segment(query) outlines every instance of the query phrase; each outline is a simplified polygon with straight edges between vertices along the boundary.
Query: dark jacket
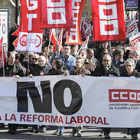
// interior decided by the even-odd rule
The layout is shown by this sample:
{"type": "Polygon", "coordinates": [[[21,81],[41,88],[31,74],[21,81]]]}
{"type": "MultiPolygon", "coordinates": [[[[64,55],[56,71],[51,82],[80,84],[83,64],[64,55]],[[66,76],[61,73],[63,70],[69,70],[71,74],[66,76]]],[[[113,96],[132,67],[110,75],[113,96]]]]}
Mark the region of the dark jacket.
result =
{"type": "Polygon", "coordinates": [[[112,63],[112,65],[118,68],[120,72],[120,74],[124,73],[125,71],[124,61],[122,62],[119,61],[116,65],[116,61],[115,58],[113,58],[112,63]]]}
{"type": "Polygon", "coordinates": [[[105,69],[103,65],[100,66],[96,68],[94,73],[93,76],[120,76],[120,73],[118,68],[112,65],[111,66],[108,70],[105,69]]]}
{"type": "Polygon", "coordinates": [[[52,68],[47,65],[43,66],[45,67],[40,67],[39,65],[37,66],[33,69],[32,70],[30,73],[31,74],[34,76],[40,76],[47,75],[49,71],[49,70],[52,68]]]}
{"type": "Polygon", "coordinates": [[[140,60],[139,58],[136,62],[135,71],[136,69],[139,73],[140,71],[140,60]]]}
{"type": "Polygon", "coordinates": [[[134,70],[132,74],[130,74],[130,75],[126,72],[121,75],[123,77],[135,77],[140,78],[140,73],[135,70],[134,70]]]}
{"type": "MultiPolygon", "coordinates": [[[[24,67],[21,65],[12,64],[14,65],[8,65],[8,63],[6,63],[5,67],[4,65],[5,75],[7,77],[11,77],[15,75],[18,75],[22,77],[23,75],[24,77],[26,72],[24,72],[24,67]]],[[[0,76],[3,76],[3,66],[0,70],[0,76]]]]}
{"type": "Polygon", "coordinates": [[[59,70],[56,70],[53,68],[49,70],[48,75],[64,75],[62,74],[68,75],[69,74],[68,69],[67,71],[65,67],[63,67],[59,70]]]}

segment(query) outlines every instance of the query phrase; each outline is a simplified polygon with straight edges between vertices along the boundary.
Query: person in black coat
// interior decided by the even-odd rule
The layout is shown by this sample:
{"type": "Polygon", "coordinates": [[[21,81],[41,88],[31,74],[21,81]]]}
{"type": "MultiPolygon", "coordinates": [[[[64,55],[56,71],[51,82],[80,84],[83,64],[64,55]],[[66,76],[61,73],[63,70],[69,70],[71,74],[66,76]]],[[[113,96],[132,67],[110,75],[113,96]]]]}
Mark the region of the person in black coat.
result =
{"type": "Polygon", "coordinates": [[[61,58],[54,58],[52,64],[52,69],[50,69],[47,75],[69,75],[69,73],[65,66],[64,67],[64,63],[61,58]]]}
{"type": "MultiPolygon", "coordinates": [[[[129,60],[128,58],[125,62],[125,66],[126,70],[121,76],[126,77],[133,77],[140,78],[140,73],[135,70],[135,61],[134,60],[129,58],[129,60]]],[[[130,131],[131,135],[133,140],[136,139],[138,139],[137,135],[138,133],[138,128],[131,128],[129,129],[128,127],[128,131],[130,131]]]]}
{"type": "MultiPolygon", "coordinates": [[[[103,56],[102,65],[96,68],[95,71],[94,75],[92,76],[108,76],[112,77],[116,76],[120,76],[120,73],[118,68],[112,65],[112,60],[110,55],[108,54],[107,54],[103,56]]],[[[105,139],[110,139],[110,135],[109,135],[111,131],[111,128],[103,128],[103,132],[104,132],[105,139]]]]}
{"type": "Polygon", "coordinates": [[[51,68],[48,64],[47,66],[47,61],[45,56],[39,56],[38,60],[38,64],[35,68],[31,70],[29,77],[36,76],[42,76],[47,75],[49,71],[51,68]]]}
{"type": "Polygon", "coordinates": [[[128,58],[125,62],[125,66],[126,70],[124,73],[123,72],[121,76],[126,77],[133,77],[140,78],[140,73],[136,71],[138,70],[135,70],[135,64],[134,60],[129,58],[129,60],[128,58]]]}
{"type": "Polygon", "coordinates": [[[128,58],[130,58],[134,60],[135,64],[135,70],[139,72],[140,72],[140,59],[138,59],[138,55],[136,51],[135,50],[131,50],[128,54],[128,58]]]}
{"type": "MultiPolygon", "coordinates": [[[[5,66],[4,67],[4,72],[3,70],[3,66],[0,70],[0,77],[4,76],[7,77],[11,77],[16,76],[14,77],[18,76],[17,77],[21,76],[25,76],[25,74],[24,69],[22,65],[16,65],[15,60],[15,53],[13,52],[9,52],[7,56],[8,58],[7,57],[7,62],[5,66]]],[[[9,122],[8,127],[8,133],[12,134],[16,134],[17,129],[18,125],[19,124],[10,124],[9,122]]]]}
{"type": "MultiPolygon", "coordinates": [[[[38,59],[38,64],[35,68],[31,70],[29,77],[32,78],[34,76],[42,76],[47,75],[49,71],[51,68],[51,67],[47,65],[47,58],[46,57],[42,55],[43,56],[39,56],[38,59]]],[[[46,126],[44,126],[44,125],[40,127],[37,125],[33,125],[32,131],[35,133],[38,133],[40,129],[38,128],[41,128],[41,130],[44,134],[46,130],[46,126]]]]}
{"type": "Polygon", "coordinates": [[[120,76],[120,73],[118,68],[112,65],[112,60],[110,55],[108,54],[106,55],[104,55],[103,58],[102,64],[98,67],[96,68],[94,73],[93,76],[120,76]]]}

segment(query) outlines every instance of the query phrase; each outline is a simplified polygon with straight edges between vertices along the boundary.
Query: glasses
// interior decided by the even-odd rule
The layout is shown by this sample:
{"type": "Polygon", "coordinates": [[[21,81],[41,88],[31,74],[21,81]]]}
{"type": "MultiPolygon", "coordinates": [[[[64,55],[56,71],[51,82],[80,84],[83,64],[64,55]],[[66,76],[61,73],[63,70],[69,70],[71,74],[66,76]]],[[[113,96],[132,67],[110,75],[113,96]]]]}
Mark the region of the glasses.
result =
{"type": "Polygon", "coordinates": [[[103,53],[105,55],[109,53],[103,53]]]}
{"type": "Polygon", "coordinates": [[[39,59],[35,58],[33,58],[31,59],[37,61],[39,59]]]}

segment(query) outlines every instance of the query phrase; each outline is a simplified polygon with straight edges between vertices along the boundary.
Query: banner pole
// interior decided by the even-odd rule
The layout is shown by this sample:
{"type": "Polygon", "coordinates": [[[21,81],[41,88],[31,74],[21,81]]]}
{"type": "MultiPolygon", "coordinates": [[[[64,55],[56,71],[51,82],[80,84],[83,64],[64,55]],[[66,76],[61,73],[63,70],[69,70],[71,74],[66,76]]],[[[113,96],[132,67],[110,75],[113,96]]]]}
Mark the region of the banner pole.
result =
{"type": "MultiPolygon", "coordinates": [[[[52,37],[52,33],[51,31],[51,35],[49,39],[49,47],[51,42],[52,37]]],[[[52,30],[51,28],[50,31],[52,30]]]]}
{"type": "Polygon", "coordinates": [[[109,51],[112,56],[111,47],[111,41],[109,41],[109,51]]]}
{"type": "Polygon", "coordinates": [[[29,76],[29,51],[28,54],[28,69],[27,73],[29,76]]]}
{"type": "MultiPolygon", "coordinates": [[[[4,60],[4,56],[3,52],[4,54],[3,48],[4,50],[3,43],[1,41],[2,45],[2,61],[3,73],[3,77],[5,77],[5,73],[4,60]]],[[[2,38],[2,40],[3,40],[3,39],[2,38]]]]}
{"type": "Polygon", "coordinates": [[[60,53],[58,41],[58,27],[56,31],[57,42],[56,51],[58,51],[57,55],[60,55],[60,53]]]}

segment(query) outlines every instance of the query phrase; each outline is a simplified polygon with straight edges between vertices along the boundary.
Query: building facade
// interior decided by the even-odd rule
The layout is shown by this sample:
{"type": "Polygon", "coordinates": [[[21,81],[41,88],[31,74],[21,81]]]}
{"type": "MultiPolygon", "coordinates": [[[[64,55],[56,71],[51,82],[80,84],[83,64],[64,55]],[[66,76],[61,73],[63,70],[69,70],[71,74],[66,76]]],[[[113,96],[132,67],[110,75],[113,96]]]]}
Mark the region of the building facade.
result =
{"type": "MultiPolygon", "coordinates": [[[[10,0],[0,0],[0,9],[3,8],[1,9],[5,8],[3,9],[9,9],[9,28],[13,27],[15,22],[15,9],[14,4],[13,6],[10,2],[10,0]]],[[[13,0],[11,1],[15,3],[15,0],[13,0]]]]}

